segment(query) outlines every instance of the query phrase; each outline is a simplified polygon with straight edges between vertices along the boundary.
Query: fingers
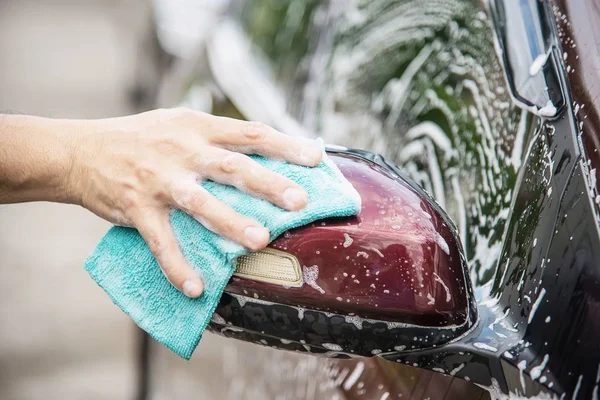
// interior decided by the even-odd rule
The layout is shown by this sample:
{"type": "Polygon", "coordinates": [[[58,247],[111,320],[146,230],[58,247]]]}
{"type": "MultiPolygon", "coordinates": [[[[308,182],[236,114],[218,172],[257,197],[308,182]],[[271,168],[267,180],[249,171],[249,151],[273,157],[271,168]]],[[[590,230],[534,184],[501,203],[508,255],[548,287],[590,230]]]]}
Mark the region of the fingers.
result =
{"type": "Polygon", "coordinates": [[[155,211],[142,216],[136,220],[136,225],[138,230],[148,245],[159,264],[166,277],[177,289],[181,291],[187,296],[191,298],[195,298],[200,296],[203,290],[203,285],[202,281],[196,272],[186,260],[181,251],[170,222],[168,213],[155,211]]]}
{"type": "Polygon", "coordinates": [[[308,195],[302,187],[291,180],[264,167],[246,155],[217,148],[212,148],[209,155],[205,156],[201,161],[203,174],[211,180],[233,186],[256,197],[265,199],[281,207],[295,212],[305,207],[308,201],[308,195]]]}
{"type": "Polygon", "coordinates": [[[305,138],[288,136],[266,125],[259,122],[238,120],[224,117],[212,117],[217,119],[208,138],[210,143],[235,151],[256,154],[271,158],[281,159],[295,164],[307,166],[315,166],[321,161],[322,151],[314,142],[305,138]]]}
{"type": "Polygon", "coordinates": [[[268,230],[255,221],[241,215],[225,204],[220,201],[194,181],[181,184],[173,190],[172,197],[175,206],[193,217],[201,223],[208,229],[218,234],[241,244],[247,248],[255,251],[263,248],[268,244],[270,235],[268,230]]]}

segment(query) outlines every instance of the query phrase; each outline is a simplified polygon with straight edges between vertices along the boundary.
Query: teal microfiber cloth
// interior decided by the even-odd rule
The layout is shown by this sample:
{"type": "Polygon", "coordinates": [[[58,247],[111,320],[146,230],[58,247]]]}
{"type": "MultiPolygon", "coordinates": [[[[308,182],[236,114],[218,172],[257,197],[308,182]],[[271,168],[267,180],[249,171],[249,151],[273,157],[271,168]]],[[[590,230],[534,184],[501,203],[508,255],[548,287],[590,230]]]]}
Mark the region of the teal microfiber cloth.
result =
{"type": "MultiPolygon", "coordinates": [[[[185,257],[201,276],[205,285],[204,293],[197,299],[188,298],[169,283],[143,239],[135,228],[114,227],[109,230],[85,262],[85,268],[93,279],[106,291],[113,301],[143,329],[155,339],[185,359],[190,358],[214,312],[224,289],[235,269],[235,258],[250,252],[241,246],[210,231],[184,212],[175,209],[171,215],[171,222],[185,257]]],[[[317,166],[310,168],[258,156],[251,156],[255,161],[272,170],[291,179],[303,187],[309,195],[308,205],[300,211],[291,212],[240,191],[235,188],[210,181],[203,182],[202,186],[236,211],[261,223],[270,230],[272,240],[287,230],[329,217],[357,215],[360,210],[360,196],[324,151],[323,161],[317,166]]]]}

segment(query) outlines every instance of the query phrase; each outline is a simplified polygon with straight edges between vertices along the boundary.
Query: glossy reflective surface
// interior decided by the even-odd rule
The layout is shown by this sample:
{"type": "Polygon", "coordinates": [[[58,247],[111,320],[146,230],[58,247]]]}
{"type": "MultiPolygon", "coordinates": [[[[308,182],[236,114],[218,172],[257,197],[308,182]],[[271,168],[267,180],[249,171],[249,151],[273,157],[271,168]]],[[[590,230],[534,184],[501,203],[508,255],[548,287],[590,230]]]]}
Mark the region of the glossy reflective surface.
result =
{"type": "MultiPolygon", "coordinates": [[[[574,1],[563,0],[554,2],[552,9],[557,32],[557,41],[560,42],[565,71],[568,77],[568,84],[572,98],[572,108],[581,140],[585,148],[585,156],[590,163],[592,170],[598,170],[600,166],[600,115],[600,87],[598,83],[598,72],[600,68],[600,17],[600,5],[596,0],[574,1]]],[[[596,187],[596,191],[600,190],[600,180],[596,179],[591,184],[596,187]]]]}
{"type": "Polygon", "coordinates": [[[385,355],[391,357],[410,350],[435,348],[457,339],[469,331],[477,321],[474,298],[457,238],[447,217],[426,193],[381,157],[371,153],[354,151],[339,151],[332,157],[363,198],[363,212],[359,217],[320,221],[311,226],[295,229],[272,243],[272,247],[295,255],[304,268],[304,285],[300,288],[286,288],[266,283],[233,277],[223,295],[208,329],[225,336],[279,348],[337,357],[385,355]]]}
{"type": "MultiPolygon", "coordinates": [[[[554,2],[497,0],[488,2],[461,0],[412,1],[308,1],[254,0],[235,4],[231,13],[245,52],[244,61],[219,64],[219,53],[228,54],[228,46],[216,46],[211,53],[212,70],[220,86],[246,118],[263,120],[289,133],[301,132],[324,136],[326,141],[382,153],[432,194],[458,225],[478,299],[479,324],[458,341],[428,350],[406,340],[411,353],[389,351],[381,354],[393,363],[382,363],[382,373],[401,385],[398,362],[477,382],[497,396],[502,392],[538,397],[553,394],[570,398],[589,398],[599,393],[598,297],[600,246],[598,227],[596,170],[600,165],[598,95],[600,9],[596,1],[559,0],[554,2]],[[541,115],[539,108],[549,96],[557,106],[555,115],[541,115]],[[507,5],[503,14],[490,13],[499,2],[507,5]],[[507,38],[506,46],[497,46],[500,32],[507,38]],[[520,26],[527,36],[503,27],[520,26]],[[547,59],[543,65],[534,62],[546,51],[547,59]],[[246,73],[253,68],[261,73],[258,78],[246,73]],[[536,104],[535,113],[523,105],[536,104]]],[[[323,313],[307,312],[301,329],[314,331],[287,347],[273,340],[237,331],[247,339],[301,351],[323,351],[321,339],[336,340],[346,347],[354,336],[358,355],[382,349],[375,339],[390,332],[387,326],[350,329],[323,313]],[[321,327],[333,327],[328,338],[321,327]]],[[[280,326],[275,336],[301,330],[289,309],[247,307],[244,313],[230,316],[256,326],[280,326]]],[[[224,296],[223,315],[239,306],[235,299],[224,296]]],[[[239,36],[225,35],[228,43],[239,36]]],[[[341,372],[350,364],[339,363],[341,372]]],[[[365,358],[365,366],[376,364],[365,358]]]]}
{"type": "Polygon", "coordinates": [[[414,0],[398,1],[350,2],[347,7],[341,2],[303,2],[301,7],[292,1],[255,0],[236,4],[233,11],[239,35],[225,25],[216,32],[211,53],[215,62],[211,67],[218,82],[228,89],[227,94],[247,118],[269,118],[269,122],[293,134],[289,119],[293,119],[309,133],[322,136],[330,143],[380,153],[398,165],[433,196],[457,224],[474,282],[482,286],[493,278],[519,167],[536,122],[535,117],[513,103],[500,61],[495,53],[494,32],[487,10],[478,2],[451,0],[421,2],[414,0]],[[272,93],[270,107],[285,110],[285,118],[278,119],[254,111],[264,93],[272,93]],[[243,43],[234,50],[246,54],[234,68],[231,57],[219,57],[219,53],[228,54],[233,49],[223,45],[238,40],[243,43]],[[247,64],[267,66],[254,76],[248,74],[247,64]],[[241,81],[258,83],[255,87],[234,86],[241,81]],[[228,70],[242,71],[243,79],[236,74],[227,74],[228,70]]]}
{"type": "MultiPolygon", "coordinates": [[[[277,109],[285,109],[287,117],[268,121],[286,132],[295,133],[288,121],[290,116],[310,133],[324,136],[328,142],[369,150],[383,154],[429,191],[456,222],[465,248],[469,268],[480,299],[484,300],[499,265],[516,184],[532,139],[542,126],[535,115],[521,109],[513,102],[501,63],[495,52],[494,31],[487,7],[476,1],[371,1],[333,2],[305,2],[299,7],[296,2],[256,0],[244,3],[233,12],[247,38],[258,48],[246,47],[249,56],[235,69],[246,71],[245,64],[266,65],[265,75],[254,81],[276,86],[277,109]]],[[[494,359],[499,356],[493,342],[474,337],[469,346],[447,352],[448,344],[437,351],[389,356],[390,360],[470,379],[492,387],[491,374],[496,374],[506,391],[504,377],[494,359]],[[489,348],[483,351],[472,343],[489,348]]],[[[217,78],[234,104],[250,119],[262,119],[264,114],[254,112],[256,101],[245,101],[229,82],[253,81],[248,75],[241,79],[233,73],[217,78]]],[[[503,310],[485,311],[483,326],[488,326],[503,315],[503,310]]],[[[383,368],[390,377],[399,369],[389,362],[383,368]]],[[[226,68],[215,62],[213,72],[217,77],[226,68]]],[[[257,88],[243,92],[265,93],[257,88]]]]}
{"type": "Polygon", "coordinates": [[[468,314],[467,296],[469,283],[465,278],[467,271],[460,250],[460,244],[451,226],[425,195],[374,163],[348,154],[332,154],[332,159],[363,198],[360,217],[326,220],[292,230],[275,240],[270,247],[291,253],[296,256],[304,271],[304,285],[299,288],[291,288],[234,277],[227,287],[226,292],[299,307],[373,319],[407,323],[424,326],[462,325],[466,322],[468,314]]]}

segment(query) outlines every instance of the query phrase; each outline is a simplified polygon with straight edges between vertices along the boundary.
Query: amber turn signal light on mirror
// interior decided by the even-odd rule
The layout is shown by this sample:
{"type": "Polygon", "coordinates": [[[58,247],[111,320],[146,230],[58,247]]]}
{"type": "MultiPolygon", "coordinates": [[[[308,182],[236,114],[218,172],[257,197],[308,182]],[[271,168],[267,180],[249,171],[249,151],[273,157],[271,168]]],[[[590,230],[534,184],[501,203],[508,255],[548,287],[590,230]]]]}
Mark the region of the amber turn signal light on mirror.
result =
{"type": "Polygon", "coordinates": [[[285,252],[271,248],[267,248],[261,251],[240,257],[236,260],[236,269],[233,276],[289,287],[297,287],[302,286],[303,282],[301,269],[298,261],[295,256],[285,252]]]}

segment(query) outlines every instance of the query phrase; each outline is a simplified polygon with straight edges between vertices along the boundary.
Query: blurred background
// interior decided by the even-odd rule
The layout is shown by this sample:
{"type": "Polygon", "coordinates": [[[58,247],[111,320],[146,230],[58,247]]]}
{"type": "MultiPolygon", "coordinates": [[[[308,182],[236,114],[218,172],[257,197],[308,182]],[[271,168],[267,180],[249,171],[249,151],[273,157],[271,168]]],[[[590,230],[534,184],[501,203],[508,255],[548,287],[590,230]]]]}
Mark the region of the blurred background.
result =
{"type": "MultiPolygon", "coordinates": [[[[131,399],[136,382],[134,325],[88,277],[82,262],[109,227],[108,223],[77,207],[45,203],[0,206],[0,266],[3,272],[0,276],[0,399],[131,399]]],[[[129,1],[1,0],[0,9],[0,112],[25,113],[51,117],[93,118],[121,115],[132,112],[127,91],[135,72],[137,48],[143,30],[148,28],[150,9],[144,2],[129,1]]]]}

